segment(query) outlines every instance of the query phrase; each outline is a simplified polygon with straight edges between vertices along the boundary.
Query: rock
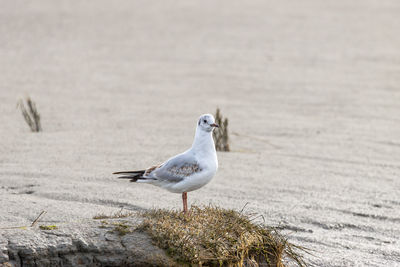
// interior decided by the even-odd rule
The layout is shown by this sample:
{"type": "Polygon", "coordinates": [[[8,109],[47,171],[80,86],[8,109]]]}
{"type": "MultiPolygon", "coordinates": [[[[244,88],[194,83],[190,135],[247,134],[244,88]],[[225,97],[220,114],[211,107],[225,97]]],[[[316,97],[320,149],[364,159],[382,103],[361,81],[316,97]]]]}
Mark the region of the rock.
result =
{"type": "Polygon", "coordinates": [[[168,258],[163,250],[157,247],[153,246],[150,237],[146,234],[142,232],[135,232],[130,235],[127,235],[122,238],[122,243],[125,248],[129,251],[131,251],[131,255],[128,257],[127,262],[133,264],[130,266],[172,266],[177,265],[172,259],[168,258]]]}
{"type": "Polygon", "coordinates": [[[63,224],[57,225],[57,229],[51,230],[41,230],[37,227],[33,228],[1,230],[0,241],[0,266],[47,266],[51,267],[62,266],[170,266],[177,265],[163,250],[153,245],[149,236],[145,233],[135,229],[142,219],[136,217],[131,217],[122,219],[106,219],[101,222],[97,220],[89,220],[85,222],[63,224]],[[115,227],[122,223],[129,226],[129,230],[125,235],[115,231],[115,227]]]}

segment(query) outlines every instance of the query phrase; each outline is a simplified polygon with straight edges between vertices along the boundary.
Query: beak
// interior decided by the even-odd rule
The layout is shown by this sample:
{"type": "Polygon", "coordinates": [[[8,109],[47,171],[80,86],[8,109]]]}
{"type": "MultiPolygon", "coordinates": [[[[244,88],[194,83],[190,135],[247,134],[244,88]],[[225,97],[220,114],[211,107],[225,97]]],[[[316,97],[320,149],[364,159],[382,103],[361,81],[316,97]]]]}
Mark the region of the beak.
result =
{"type": "Polygon", "coordinates": [[[212,124],[210,124],[210,126],[219,128],[219,125],[214,123],[212,124]]]}

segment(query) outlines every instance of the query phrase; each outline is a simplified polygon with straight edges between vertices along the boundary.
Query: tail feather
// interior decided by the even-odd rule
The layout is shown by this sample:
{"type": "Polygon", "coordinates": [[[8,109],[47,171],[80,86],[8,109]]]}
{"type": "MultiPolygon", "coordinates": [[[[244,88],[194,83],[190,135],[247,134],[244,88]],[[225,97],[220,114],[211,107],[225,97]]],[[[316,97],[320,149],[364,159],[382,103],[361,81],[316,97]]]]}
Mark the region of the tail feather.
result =
{"type": "Polygon", "coordinates": [[[130,179],[130,182],[135,182],[138,180],[154,180],[156,179],[143,177],[143,175],[145,172],[145,170],[141,170],[139,171],[125,171],[115,172],[112,174],[120,174],[124,176],[119,176],[118,179],[130,179]]]}

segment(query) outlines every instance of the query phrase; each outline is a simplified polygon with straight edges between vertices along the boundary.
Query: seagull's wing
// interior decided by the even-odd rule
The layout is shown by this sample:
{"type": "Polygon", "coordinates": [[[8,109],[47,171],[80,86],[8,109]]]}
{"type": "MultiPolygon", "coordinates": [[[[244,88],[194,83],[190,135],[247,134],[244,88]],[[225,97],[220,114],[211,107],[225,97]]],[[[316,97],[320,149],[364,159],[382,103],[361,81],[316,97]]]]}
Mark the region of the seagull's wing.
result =
{"type": "Polygon", "coordinates": [[[186,177],[201,171],[200,165],[195,158],[190,153],[186,152],[173,157],[158,167],[151,171],[148,175],[144,175],[144,177],[149,177],[161,181],[166,182],[177,183],[185,179],[186,177]]]}
{"type": "Polygon", "coordinates": [[[139,180],[144,182],[148,181],[152,181],[156,180],[166,182],[177,183],[183,180],[187,177],[202,170],[196,159],[195,159],[190,153],[186,152],[171,158],[162,164],[153,166],[145,170],[131,171],[122,171],[112,173],[115,174],[123,175],[117,178],[124,179],[131,179],[131,182],[135,182],[139,180]]]}

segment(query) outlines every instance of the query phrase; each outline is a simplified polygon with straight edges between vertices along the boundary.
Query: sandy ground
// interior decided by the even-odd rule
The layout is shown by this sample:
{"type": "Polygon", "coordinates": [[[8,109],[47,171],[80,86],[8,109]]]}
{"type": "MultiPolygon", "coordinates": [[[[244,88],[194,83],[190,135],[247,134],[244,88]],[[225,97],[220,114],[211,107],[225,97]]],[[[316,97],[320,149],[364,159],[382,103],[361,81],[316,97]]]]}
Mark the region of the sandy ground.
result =
{"type": "Polygon", "coordinates": [[[313,255],[306,255],[307,260],[314,266],[400,266],[400,2],[396,0],[312,1],[133,1],[26,1],[2,0],[0,11],[0,208],[0,228],[30,224],[43,209],[48,212],[43,220],[56,223],[89,219],[95,214],[113,212],[122,206],[128,209],[181,208],[181,197],[149,185],[127,183],[112,176],[112,171],[146,167],[185,150],[191,145],[197,118],[202,113],[213,113],[218,105],[230,120],[232,153],[218,153],[220,169],[209,185],[188,195],[190,204],[213,204],[240,210],[247,203],[246,210],[262,214],[267,224],[284,226],[292,242],[314,249],[313,255]],[[43,133],[31,134],[16,107],[17,99],[29,94],[36,102],[42,117],[43,133]]]}

